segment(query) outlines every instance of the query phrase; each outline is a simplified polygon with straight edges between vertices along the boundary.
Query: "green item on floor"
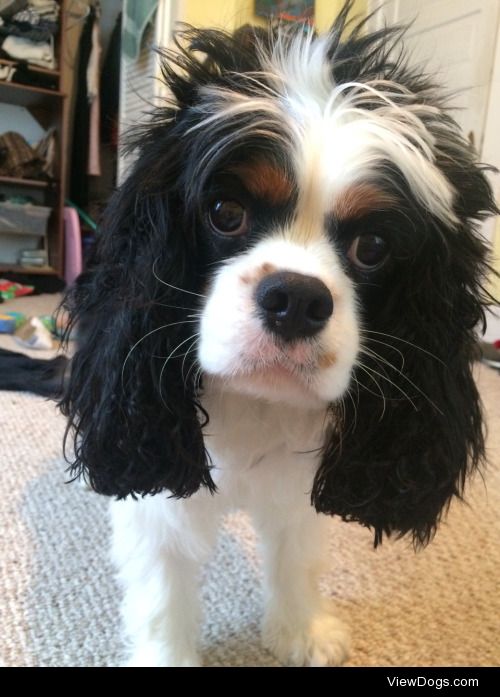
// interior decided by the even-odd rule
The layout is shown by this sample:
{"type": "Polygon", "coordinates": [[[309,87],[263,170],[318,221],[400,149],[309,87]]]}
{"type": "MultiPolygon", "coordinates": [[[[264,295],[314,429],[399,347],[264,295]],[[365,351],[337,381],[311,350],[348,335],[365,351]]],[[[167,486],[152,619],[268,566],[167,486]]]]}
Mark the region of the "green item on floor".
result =
{"type": "Polygon", "coordinates": [[[34,290],[34,286],[25,285],[18,283],[5,279],[0,278],[0,302],[2,301],[9,300],[16,297],[19,297],[31,294],[34,290]]]}
{"type": "Polygon", "coordinates": [[[51,315],[40,315],[39,318],[40,320],[47,330],[51,332],[52,334],[56,334],[56,323],[55,318],[51,315]]]}

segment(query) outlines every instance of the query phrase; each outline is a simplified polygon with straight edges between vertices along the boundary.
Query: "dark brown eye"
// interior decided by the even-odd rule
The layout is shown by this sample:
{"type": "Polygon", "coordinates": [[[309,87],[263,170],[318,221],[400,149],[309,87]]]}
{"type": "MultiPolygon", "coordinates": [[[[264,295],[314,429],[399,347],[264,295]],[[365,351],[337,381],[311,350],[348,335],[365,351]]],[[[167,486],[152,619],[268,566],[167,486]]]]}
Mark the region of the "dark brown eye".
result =
{"type": "Polygon", "coordinates": [[[389,252],[388,243],[382,238],[376,235],[367,234],[356,237],[351,245],[348,252],[348,256],[352,263],[362,270],[374,270],[380,267],[387,260],[389,252]]]}
{"type": "Polygon", "coordinates": [[[208,213],[211,226],[217,233],[228,236],[237,236],[245,234],[248,229],[248,218],[246,210],[239,202],[232,200],[216,200],[210,205],[208,213]]]}

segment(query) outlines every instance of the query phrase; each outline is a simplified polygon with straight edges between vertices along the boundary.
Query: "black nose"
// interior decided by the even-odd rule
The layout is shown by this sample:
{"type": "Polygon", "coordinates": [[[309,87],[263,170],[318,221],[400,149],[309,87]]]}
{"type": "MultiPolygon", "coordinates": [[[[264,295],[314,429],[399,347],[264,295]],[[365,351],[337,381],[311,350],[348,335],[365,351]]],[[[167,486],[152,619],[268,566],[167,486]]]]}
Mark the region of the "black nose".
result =
{"type": "Polygon", "coordinates": [[[315,335],[325,326],[333,311],[333,301],[331,293],[323,282],[317,278],[293,272],[278,272],[267,276],[259,283],[256,289],[256,301],[262,317],[267,328],[287,341],[291,341],[315,335]]]}

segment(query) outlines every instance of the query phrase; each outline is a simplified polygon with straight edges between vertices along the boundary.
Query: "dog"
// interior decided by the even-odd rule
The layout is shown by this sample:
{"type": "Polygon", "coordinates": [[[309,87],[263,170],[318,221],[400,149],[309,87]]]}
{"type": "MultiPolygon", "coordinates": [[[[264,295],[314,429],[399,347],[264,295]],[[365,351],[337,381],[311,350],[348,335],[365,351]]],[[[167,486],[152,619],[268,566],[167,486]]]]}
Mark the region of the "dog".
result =
{"type": "Polygon", "coordinates": [[[477,225],[497,209],[484,170],[430,79],[406,65],[399,27],[367,32],[366,22],[348,22],[352,2],[347,2],[326,36],[301,27],[241,28],[236,33],[188,28],[178,34],[176,49],[163,51],[163,76],[170,95],[154,112],[150,123],[134,132],[130,147],[139,151],[134,168],[105,211],[92,260],[65,299],[72,325],[79,325],[79,344],[60,404],[74,442],[73,476],[83,476],[94,490],[112,498],[113,555],[124,594],[122,615],[130,646],[129,666],[199,666],[197,585],[200,568],[210,554],[221,515],[235,507],[249,510],[261,541],[264,564],[265,610],[262,629],[264,645],[285,665],[341,665],[350,652],[347,632],[318,588],[318,577],[327,559],[324,541],[330,515],[362,524],[373,530],[375,546],[386,536],[411,536],[416,548],[428,544],[453,496],[461,497],[467,476],[481,465],[485,452],[480,402],[471,372],[476,342],[475,329],[484,319],[488,255],[477,225]]]}

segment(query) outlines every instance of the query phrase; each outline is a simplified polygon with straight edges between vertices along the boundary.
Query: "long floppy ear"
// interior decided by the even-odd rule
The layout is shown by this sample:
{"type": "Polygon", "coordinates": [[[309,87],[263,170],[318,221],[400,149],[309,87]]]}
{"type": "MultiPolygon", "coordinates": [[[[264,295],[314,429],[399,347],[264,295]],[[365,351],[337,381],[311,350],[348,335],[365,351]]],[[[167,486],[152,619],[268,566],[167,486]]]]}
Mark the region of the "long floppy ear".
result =
{"type": "Polygon", "coordinates": [[[183,212],[183,196],[178,190],[179,175],[183,165],[178,136],[168,124],[160,123],[156,129],[151,128],[133,173],[111,201],[101,224],[94,255],[87,270],[65,300],[73,322],[78,328],[78,349],[73,359],[66,392],[60,406],[69,420],[68,431],[74,432],[75,454],[72,471],[75,476],[82,474],[98,493],[123,497],[131,493],[146,494],[166,489],[177,497],[189,496],[203,485],[214,491],[200,426],[201,409],[196,400],[194,349],[197,330],[196,309],[201,280],[197,267],[194,233],[183,212]]]}
{"type": "Polygon", "coordinates": [[[208,417],[197,401],[198,371],[194,362],[198,322],[197,303],[202,293],[207,271],[197,244],[195,210],[206,173],[201,165],[200,142],[187,134],[204,115],[197,106],[201,89],[219,79],[221,73],[258,68],[252,41],[245,40],[245,49],[236,51],[237,39],[218,31],[198,30],[188,27],[176,37],[176,50],[161,50],[162,74],[170,95],[152,113],[152,122],[135,130],[129,145],[140,153],[134,171],[108,206],[89,268],[66,299],[72,325],[78,325],[79,348],[73,360],[66,393],[60,405],[69,422],[68,431],[74,434],[76,457],[71,467],[75,476],[83,474],[97,492],[119,496],[154,493],[164,489],[179,497],[189,496],[201,486],[214,490],[200,425],[208,417]],[[235,65],[235,56],[242,60],[242,66],[235,65]]]}
{"type": "Polygon", "coordinates": [[[374,530],[376,546],[386,535],[412,533],[415,546],[424,545],[431,539],[442,514],[454,495],[461,496],[467,475],[477,468],[485,455],[480,400],[472,375],[476,344],[475,329],[484,319],[484,307],[490,299],[484,288],[488,271],[487,250],[476,228],[477,221],[496,211],[491,190],[467,143],[458,134],[458,127],[444,114],[440,114],[440,123],[446,120],[447,128],[431,123],[437,145],[437,164],[456,191],[454,207],[459,224],[449,229],[425,213],[414,233],[420,239],[412,258],[398,260],[393,274],[382,289],[370,289],[362,322],[364,328],[360,364],[354,372],[351,395],[334,416],[312,492],[312,501],[318,511],[338,515],[348,521],[357,521],[374,530]]]}

